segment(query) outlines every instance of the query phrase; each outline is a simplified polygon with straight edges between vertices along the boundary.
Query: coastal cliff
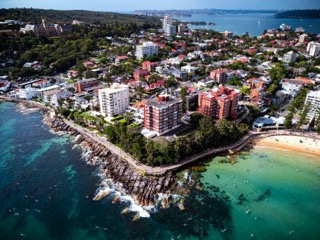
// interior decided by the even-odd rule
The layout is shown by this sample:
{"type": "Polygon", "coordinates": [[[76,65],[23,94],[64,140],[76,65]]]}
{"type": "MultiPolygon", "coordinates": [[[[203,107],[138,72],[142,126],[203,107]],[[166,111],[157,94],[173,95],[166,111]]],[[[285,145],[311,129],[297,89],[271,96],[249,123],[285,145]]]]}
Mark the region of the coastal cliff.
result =
{"type": "Polygon", "coordinates": [[[111,178],[116,183],[120,183],[127,194],[134,196],[138,204],[146,206],[155,204],[156,194],[163,193],[168,193],[168,195],[175,190],[176,184],[176,179],[172,172],[167,172],[164,176],[158,177],[145,175],[139,172],[126,161],[125,161],[118,156],[114,154],[108,149],[90,138],[79,133],[79,132],[68,125],[61,119],[57,118],[51,119],[46,115],[45,122],[55,131],[60,131],[67,132],[75,138],[74,143],[81,145],[84,150],[86,160],[89,164],[100,165],[100,169],[105,178],[111,178]]]}

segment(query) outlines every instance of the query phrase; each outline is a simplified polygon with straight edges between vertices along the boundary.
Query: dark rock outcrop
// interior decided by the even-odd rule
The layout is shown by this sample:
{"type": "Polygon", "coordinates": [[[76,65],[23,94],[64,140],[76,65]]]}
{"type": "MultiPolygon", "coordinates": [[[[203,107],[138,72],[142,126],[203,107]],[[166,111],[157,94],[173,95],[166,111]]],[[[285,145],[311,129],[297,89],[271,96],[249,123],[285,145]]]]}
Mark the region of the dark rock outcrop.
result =
{"type": "Polygon", "coordinates": [[[54,118],[51,123],[51,128],[57,131],[64,131],[75,137],[74,144],[80,144],[83,148],[86,155],[86,161],[91,164],[100,165],[100,169],[104,174],[105,177],[113,179],[114,182],[121,183],[123,188],[127,193],[136,197],[138,204],[143,205],[147,205],[154,204],[156,194],[171,192],[176,187],[176,180],[173,174],[169,172],[164,176],[160,177],[144,175],[138,171],[127,162],[111,152],[103,145],[95,141],[89,137],[81,134],[76,130],[72,128],[59,118],[54,118]]]}

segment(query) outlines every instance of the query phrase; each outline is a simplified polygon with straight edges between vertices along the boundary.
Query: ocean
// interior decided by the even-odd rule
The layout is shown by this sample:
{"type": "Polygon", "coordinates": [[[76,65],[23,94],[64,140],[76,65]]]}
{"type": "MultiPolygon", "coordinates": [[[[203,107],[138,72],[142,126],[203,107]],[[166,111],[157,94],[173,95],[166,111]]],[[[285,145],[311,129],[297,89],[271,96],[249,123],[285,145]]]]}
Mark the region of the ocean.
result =
{"type": "Polygon", "coordinates": [[[0,102],[0,215],[0,240],[29,239],[57,239],[93,239],[232,239],[318,239],[320,232],[318,225],[320,213],[320,161],[316,157],[285,151],[258,147],[241,153],[236,156],[236,164],[225,163],[227,158],[222,156],[216,157],[180,173],[181,182],[188,182],[190,188],[186,190],[187,195],[183,198],[185,210],[181,210],[175,205],[168,209],[157,208],[149,211],[149,215],[134,220],[137,215],[137,206],[133,207],[129,200],[112,203],[112,195],[98,201],[91,200],[100,188],[101,180],[98,166],[88,165],[83,158],[81,148],[73,146],[72,141],[68,136],[54,134],[42,121],[41,111],[21,111],[15,103],[0,102]],[[123,209],[131,209],[126,214],[123,209]]]}
{"type": "Polygon", "coordinates": [[[184,21],[199,21],[212,22],[217,25],[200,26],[192,25],[188,25],[189,28],[194,29],[198,28],[211,29],[221,32],[227,31],[231,31],[236,35],[241,35],[248,32],[250,36],[258,36],[262,34],[265,29],[270,29],[277,28],[283,23],[290,26],[294,29],[298,27],[303,27],[307,33],[320,33],[320,23],[319,19],[284,19],[274,18],[274,14],[268,13],[248,13],[246,14],[242,13],[236,14],[228,13],[226,14],[209,15],[205,14],[194,14],[190,17],[174,17],[177,19],[184,21]]]}

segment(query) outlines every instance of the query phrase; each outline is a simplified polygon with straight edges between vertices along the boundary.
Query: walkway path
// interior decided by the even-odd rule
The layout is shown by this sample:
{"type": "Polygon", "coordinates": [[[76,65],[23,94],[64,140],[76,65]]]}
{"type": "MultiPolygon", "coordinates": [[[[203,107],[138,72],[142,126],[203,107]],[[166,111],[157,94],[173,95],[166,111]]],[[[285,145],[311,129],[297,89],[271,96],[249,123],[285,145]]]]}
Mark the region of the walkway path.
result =
{"type": "MultiPolygon", "coordinates": [[[[127,160],[131,165],[137,169],[150,175],[163,175],[167,172],[176,170],[188,165],[217,154],[225,152],[230,150],[235,151],[239,151],[245,146],[253,139],[259,137],[266,137],[283,135],[296,136],[301,136],[310,138],[314,138],[320,140],[320,135],[315,133],[303,132],[292,131],[284,130],[273,130],[265,132],[250,132],[241,139],[235,143],[231,145],[218,148],[210,149],[194,155],[174,164],[155,167],[148,166],[141,163],[134,159],[132,156],[108,141],[103,137],[101,137],[95,133],[84,128],[78,125],[71,121],[64,119],[64,122],[71,127],[75,129],[84,135],[103,145],[115,154],[127,160]]],[[[18,100],[10,98],[0,97],[0,99],[11,101],[21,102],[31,104],[40,108],[48,110],[50,109],[41,104],[32,101],[18,100]]]]}
{"type": "Polygon", "coordinates": [[[231,145],[218,148],[210,149],[194,155],[174,164],[155,167],[148,166],[137,161],[133,157],[105,139],[86,129],[68,120],[64,120],[66,124],[77,130],[81,133],[91,138],[97,142],[103,145],[107,148],[112,152],[125,159],[133,166],[137,169],[150,175],[162,175],[169,171],[173,171],[181,168],[185,166],[220,153],[226,152],[230,150],[239,151],[245,146],[253,139],[259,137],[264,137],[284,135],[298,136],[302,136],[311,138],[315,138],[320,140],[320,135],[316,134],[305,133],[292,131],[282,130],[277,130],[265,132],[250,132],[241,139],[235,143],[231,145]]]}

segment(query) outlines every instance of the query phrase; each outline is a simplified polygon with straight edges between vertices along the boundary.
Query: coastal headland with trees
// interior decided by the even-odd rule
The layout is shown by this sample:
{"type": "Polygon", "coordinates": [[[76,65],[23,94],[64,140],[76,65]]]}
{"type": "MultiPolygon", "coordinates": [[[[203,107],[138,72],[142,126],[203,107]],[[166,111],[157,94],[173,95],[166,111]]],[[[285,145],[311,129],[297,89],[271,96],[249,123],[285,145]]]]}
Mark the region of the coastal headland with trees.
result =
{"type": "MultiPolygon", "coordinates": [[[[239,147],[255,134],[251,130],[258,132],[271,130],[270,134],[275,134],[279,130],[311,131],[315,134],[320,131],[320,121],[319,106],[307,101],[309,92],[316,93],[319,89],[320,60],[318,52],[309,49],[317,49],[318,35],[294,31],[289,28],[266,29],[261,36],[252,38],[246,34],[241,36],[209,30],[190,30],[186,27],[181,32],[169,35],[161,28],[162,24],[159,17],[83,11],[66,11],[31,9],[1,9],[0,13],[2,24],[0,33],[1,91],[5,99],[17,99],[36,103],[47,108],[56,115],[51,125],[58,130],[70,132],[74,136],[78,136],[78,143],[89,142],[96,155],[108,160],[99,162],[104,169],[117,172],[112,176],[118,181],[126,183],[125,187],[136,195],[141,190],[140,201],[147,206],[152,200],[152,194],[170,190],[170,184],[175,184],[175,179],[169,170],[161,180],[138,173],[139,181],[127,161],[123,166],[121,161],[130,158],[135,165],[143,164],[149,169],[154,167],[163,168],[188,160],[206,151],[214,153],[227,152],[232,155],[232,146],[239,147]],[[166,134],[151,139],[141,134],[146,117],[137,117],[145,107],[135,107],[151,100],[157,101],[169,95],[181,104],[179,124],[166,134]],[[128,86],[128,94],[131,111],[122,112],[111,117],[103,115],[102,104],[99,98],[99,89],[110,89],[121,84],[128,86]],[[16,30],[29,25],[39,25],[43,18],[50,23],[46,26],[70,25],[73,30],[69,33],[52,36],[37,34],[32,30],[23,32],[16,30]],[[134,55],[138,45],[148,42],[150,46],[156,46],[158,53],[139,58],[134,55]],[[110,142],[110,147],[120,150],[117,159],[104,148],[108,143],[102,141],[110,142]],[[220,89],[224,89],[223,94],[219,94],[222,104],[213,104],[215,93],[220,89]],[[199,96],[211,95],[211,100],[203,108],[199,96]],[[256,127],[255,122],[256,118],[262,118],[269,125],[256,127]],[[228,106],[220,115],[210,116],[224,106],[228,106]],[[232,92],[236,93],[237,99],[227,98],[232,92]],[[97,144],[92,143],[95,138],[100,139],[97,144]],[[236,101],[232,109],[230,101],[236,101]],[[74,124],[71,128],[66,122],[74,124]],[[222,148],[223,152],[214,151],[222,148]],[[17,19],[11,22],[7,19],[17,19]],[[88,82],[93,85],[85,86],[88,82]]],[[[89,161],[95,161],[93,154],[89,161]]],[[[281,134],[289,134],[293,131],[288,131],[281,134]]]]}

